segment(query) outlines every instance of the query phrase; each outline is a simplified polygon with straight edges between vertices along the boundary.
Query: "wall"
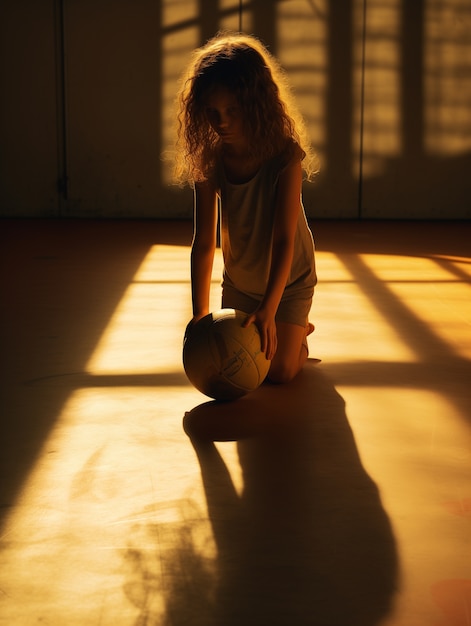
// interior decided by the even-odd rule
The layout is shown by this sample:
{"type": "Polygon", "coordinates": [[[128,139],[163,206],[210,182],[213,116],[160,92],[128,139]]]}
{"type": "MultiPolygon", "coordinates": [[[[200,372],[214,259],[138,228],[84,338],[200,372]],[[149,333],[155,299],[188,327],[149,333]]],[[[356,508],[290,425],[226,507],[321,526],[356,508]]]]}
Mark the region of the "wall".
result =
{"type": "Polygon", "coordinates": [[[469,0],[252,0],[54,0],[3,0],[0,12],[0,214],[4,216],[63,216],[179,218],[192,216],[192,194],[171,184],[171,160],[167,159],[172,144],[173,104],[178,78],[191,50],[222,28],[241,29],[257,34],[277,56],[287,71],[320,158],[321,172],[316,183],[305,186],[304,195],[308,215],[318,218],[361,218],[468,219],[471,215],[471,15],[469,0]]]}

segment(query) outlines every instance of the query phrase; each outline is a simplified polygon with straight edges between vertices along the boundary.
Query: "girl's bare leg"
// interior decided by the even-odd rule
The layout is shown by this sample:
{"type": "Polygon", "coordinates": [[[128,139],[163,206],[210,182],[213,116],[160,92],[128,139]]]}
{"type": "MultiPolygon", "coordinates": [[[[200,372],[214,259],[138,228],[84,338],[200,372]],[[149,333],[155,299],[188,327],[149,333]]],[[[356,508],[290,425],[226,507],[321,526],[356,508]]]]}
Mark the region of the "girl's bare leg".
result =
{"type": "Polygon", "coordinates": [[[310,323],[305,327],[284,322],[277,322],[277,337],[278,341],[277,350],[269,371],[268,378],[272,383],[283,383],[291,381],[301,369],[308,357],[308,351],[307,336],[313,332],[314,326],[310,323]]]}

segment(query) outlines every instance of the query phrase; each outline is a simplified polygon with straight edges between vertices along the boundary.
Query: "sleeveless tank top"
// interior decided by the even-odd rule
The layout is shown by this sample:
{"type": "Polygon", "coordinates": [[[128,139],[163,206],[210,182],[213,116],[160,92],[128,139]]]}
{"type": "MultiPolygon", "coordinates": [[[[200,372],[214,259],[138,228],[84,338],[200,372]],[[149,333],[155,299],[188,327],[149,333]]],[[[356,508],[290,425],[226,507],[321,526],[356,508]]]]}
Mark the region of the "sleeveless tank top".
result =
{"type": "MultiPolygon", "coordinates": [[[[217,171],[217,184],[219,188],[220,210],[221,245],[224,263],[223,286],[228,285],[253,298],[260,300],[264,296],[268,280],[271,262],[272,237],[279,175],[285,164],[285,159],[282,154],[264,163],[252,179],[245,183],[235,184],[228,181],[221,163],[217,171]]],[[[307,220],[300,195],[300,207],[295,237],[294,254],[290,272],[282,299],[311,297],[317,280],[316,275],[313,238],[307,220]]]]}

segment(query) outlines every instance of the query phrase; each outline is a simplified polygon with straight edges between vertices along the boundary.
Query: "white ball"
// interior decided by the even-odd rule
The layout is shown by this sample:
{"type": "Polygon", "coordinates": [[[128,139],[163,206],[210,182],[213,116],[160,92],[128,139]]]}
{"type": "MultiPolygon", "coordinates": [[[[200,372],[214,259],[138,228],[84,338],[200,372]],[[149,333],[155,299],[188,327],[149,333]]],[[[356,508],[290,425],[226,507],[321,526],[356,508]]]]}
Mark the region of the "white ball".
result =
{"type": "Polygon", "coordinates": [[[222,309],[209,314],[201,319],[188,331],[183,348],[183,363],[186,374],[191,383],[204,394],[218,400],[231,400],[244,395],[258,388],[267,376],[270,364],[261,350],[260,336],[256,325],[252,324],[245,329],[242,325],[248,314],[234,309],[222,309]]]}

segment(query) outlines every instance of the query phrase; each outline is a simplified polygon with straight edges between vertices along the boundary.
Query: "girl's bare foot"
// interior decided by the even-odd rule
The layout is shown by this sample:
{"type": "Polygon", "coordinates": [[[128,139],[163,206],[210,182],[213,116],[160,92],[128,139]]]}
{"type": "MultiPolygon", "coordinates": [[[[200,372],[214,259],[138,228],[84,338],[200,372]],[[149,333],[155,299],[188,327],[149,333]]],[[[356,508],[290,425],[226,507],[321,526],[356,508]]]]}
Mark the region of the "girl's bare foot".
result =
{"type": "Polygon", "coordinates": [[[314,324],[310,322],[308,322],[306,326],[306,333],[305,337],[303,341],[303,346],[306,350],[308,357],[309,355],[309,349],[307,339],[308,336],[314,332],[315,328],[314,324]]]}

